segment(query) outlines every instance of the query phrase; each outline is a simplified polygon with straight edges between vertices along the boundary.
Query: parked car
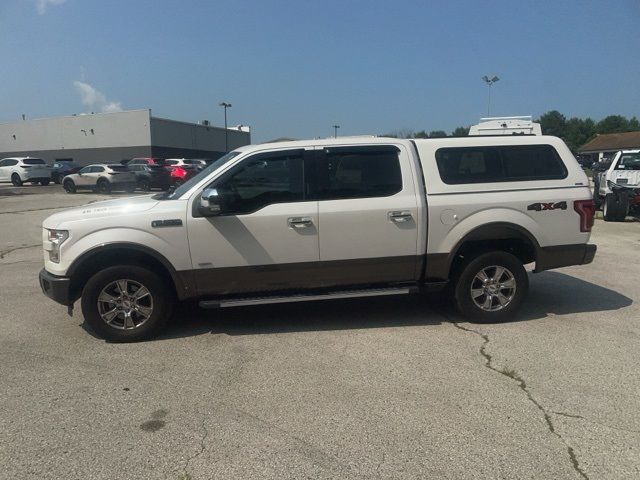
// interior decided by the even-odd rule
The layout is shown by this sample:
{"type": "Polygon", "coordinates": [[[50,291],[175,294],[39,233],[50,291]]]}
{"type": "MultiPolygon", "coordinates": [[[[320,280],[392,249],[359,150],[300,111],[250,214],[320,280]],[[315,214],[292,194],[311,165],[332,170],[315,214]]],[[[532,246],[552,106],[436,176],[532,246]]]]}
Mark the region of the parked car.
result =
{"type": "Polygon", "coordinates": [[[171,185],[171,180],[170,171],[164,167],[157,165],[134,164],[132,165],[127,165],[128,169],[135,174],[137,186],[140,189],[144,191],[149,191],[154,188],[158,188],[162,190],[167,190],[171,185]]]}
{"type": "Polygon", "coordinates": [[[136,187],[136,178],[134,173],[130,171],[126,166],[114,164],[94,164],[82,168],[78,173],[67,175],[63,180],[63,188],[69,193],[75,193],[80,189],[90,189],[100,193],[109,193],[114,190],[123,190],[129,192],[133,192],[136,187]]]}
{"type": "Polygon", "coordinates": [[[616,153],[608,165],[607,169],[599,172],[594,174],[594,201],[597,206],[602,206],[604,221],[623,222],[629,213],[640,213],[640,150],[623,150],[616,153]]]}
{"type": "Polygon", "coordinates": [[[154,166],[152,165],[159,166],[165,166],[165,160],[160,158],[152,157],[138,157],[130,160],[125,163],[129,166],[134,165],[147,165],[154,166]]]}
{"type": "Polygon", "coordinates": [[[203,159],[187,159],[184,158],[180,159],[165,159],[165,165],[170,166],[193,166],[199,171],[207,167],[207,162],[203,159]]]}
{"type": "Polygon", "coordinates": [[[72,160],[66,160],[58,159],[53,163],[52,168],[52,179],[56,184],[60,184],[65,176],[69,174],[76,173],[80,170],[81,166],[77,163],[72,160]]]}
{"type": "Polygon", "coordinates": [[[222,157],[175,190],[155,195],[108,201],[57,213],[43,221],[45,260],[39,283],[45,294],[70,309],[79,298],[85,322],[99,335],[113,341],[133,341],[154,336],[166,324],[177,300],[197,299],[204,308],[367,296],[384,296],[450,288],[455,306],[469,320],[484,322],[506,321],[514,317],[528,291],[528,274],[523,265],[535,262],[535,272],[592,262],[597,248],[589,243],[595,212],[588,178],[562,140],[551,136],[508,136],[404,140],[387,138],[341,138],[244,146],[222,157]]]}
{"type": "Polygon", "coordinates": [[[177,187],[181,185],[201,171],[200,169],[193,165],[188,165],[169,165],[165,167],[169,172],[172,186],[177,187]]]}
{"type": "Polygon", "coordinates": [[[577,155],[576,158],[580,166],[585,169],[590,169],[594,162],[593,158],[591,156],[587,155],[577,155]]]}
{"type": "Polygon", "coordinates": [[[29,182],[33,184],[40,184],[45,186],[49,184],[51,179],[51,169],[43,159],[28,157],[11,157],[0,160],[0,182],[10,182],[15,186],[22,186],[24,182],[29,182]]]}

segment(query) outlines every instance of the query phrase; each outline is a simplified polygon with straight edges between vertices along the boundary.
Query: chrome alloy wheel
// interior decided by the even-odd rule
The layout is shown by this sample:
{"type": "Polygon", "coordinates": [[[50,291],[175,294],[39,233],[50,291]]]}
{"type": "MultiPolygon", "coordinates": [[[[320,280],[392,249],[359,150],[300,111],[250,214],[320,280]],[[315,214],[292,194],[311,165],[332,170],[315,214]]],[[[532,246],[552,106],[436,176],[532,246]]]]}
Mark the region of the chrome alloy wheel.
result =
{"type": "Polygon", "coordinates": [[[127,279],[121,279],[110,283],[102,289],[98,297],[97,305],[99,314],[104,322],[113,328],[124,330],[131,330],[140,327],[149,319],[153,312],[153,298],[149,290],[139,282],[127,279]]]}
{"type": "Polygon", "coordinates": [[[471,283],[471,296],[476,306],[485,311],[493,312],[501,310],[510,304],[515,296],[516,290],[516,281],[512,272],[504,267],[500,266],[488,266],[478,272],[471,283]]]}

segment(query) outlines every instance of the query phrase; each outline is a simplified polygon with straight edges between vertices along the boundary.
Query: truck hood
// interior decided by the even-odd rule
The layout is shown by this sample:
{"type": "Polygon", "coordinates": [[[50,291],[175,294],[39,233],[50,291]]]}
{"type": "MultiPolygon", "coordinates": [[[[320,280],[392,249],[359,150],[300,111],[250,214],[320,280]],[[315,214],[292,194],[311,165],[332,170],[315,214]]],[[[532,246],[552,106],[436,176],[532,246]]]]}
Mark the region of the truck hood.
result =
{"type": "Polygon", "coordinates": [[[111,217],[121,214],[133,214],[146,211],[151,209],[158,204],[158,200],[154,200],[151,195],[144,196],[132,197],[98,202],[62,211],[51,216],[44,220],[43,225],[44,228],[59,228],[62,224],[87,219],[94,219],[102,217],[111,217]]]}

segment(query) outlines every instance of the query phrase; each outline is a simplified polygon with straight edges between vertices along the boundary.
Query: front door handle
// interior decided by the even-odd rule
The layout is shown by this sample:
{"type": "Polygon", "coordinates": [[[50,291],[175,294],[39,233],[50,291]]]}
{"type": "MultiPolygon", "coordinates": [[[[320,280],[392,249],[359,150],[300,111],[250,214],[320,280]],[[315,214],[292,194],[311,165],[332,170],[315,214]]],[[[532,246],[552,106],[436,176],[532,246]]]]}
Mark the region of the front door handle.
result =
{"type": "Polygon", "coordinates": [[[390,221],[397,222],[397,223],[406,222],[412,219],[412,215],[411,212],[407,211],[390,211],[392,212],[388,212],[388,217],[390,221]]]}
{"type": "Polygon", "coordinates": [[[313,225],[313,220],[309,217],[290,217],[287,221],[289,227],[298,229],[299,228],[305,228],[309,227],[313,225]]]}

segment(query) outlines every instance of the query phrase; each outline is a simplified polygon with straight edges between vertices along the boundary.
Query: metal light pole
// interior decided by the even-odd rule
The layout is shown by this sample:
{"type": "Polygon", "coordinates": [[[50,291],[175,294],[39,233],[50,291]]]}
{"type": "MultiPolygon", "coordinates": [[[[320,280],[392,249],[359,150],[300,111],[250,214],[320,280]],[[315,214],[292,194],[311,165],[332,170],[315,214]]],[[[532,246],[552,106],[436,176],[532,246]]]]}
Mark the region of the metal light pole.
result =
{"type": "Polygon", "coordinates": [[[228,139],[227,118],[227,108],[233,107],[231,103],[223,102],[222,102],[218,105],[224,107],[224,116],[225,138],[225,152],[229,152],[228,145],[228,139]]]}
{"type": "Polygon", "coordinates": [[[491,86],[498,81],[499,81],[499,77],[498,77],[494,75],[493,77],[489,78],[489,76],[483,76],[482,79],[488,86],[488,99],[487,112],[487,116],[491,115],[490,114],[491,91],[491,86]]]}
{"type": "Polygon", "coordinates": [[[337,130],[341,127],[338,125],[334,125],[332,126],[334,130],[334,138],[337,138],[337,130]]]}

